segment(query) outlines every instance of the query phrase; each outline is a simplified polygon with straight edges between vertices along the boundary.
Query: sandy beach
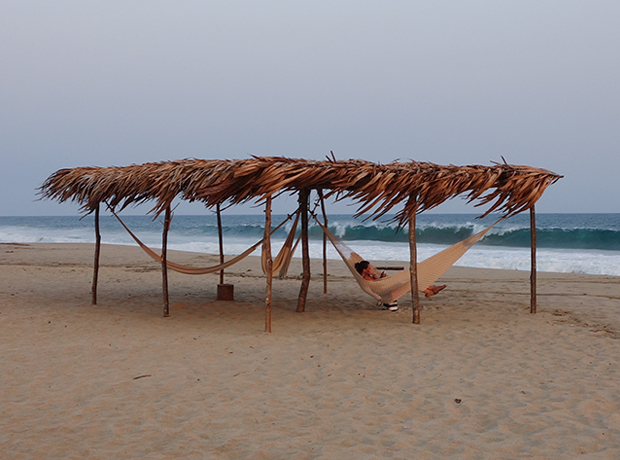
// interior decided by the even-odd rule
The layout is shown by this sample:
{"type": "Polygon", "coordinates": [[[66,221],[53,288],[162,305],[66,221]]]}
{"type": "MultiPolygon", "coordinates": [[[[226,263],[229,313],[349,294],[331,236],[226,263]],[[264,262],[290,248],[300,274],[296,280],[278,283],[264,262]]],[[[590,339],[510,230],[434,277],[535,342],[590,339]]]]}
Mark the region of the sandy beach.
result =
{"type": "MultiPolygon", "coordinates": [[[[160,267],[137,248],[105,245],[102,250],[98,305],[91,305],[93,246],[84,244],[1,244],[0,249],[0,450],[3,459],[436,459],[620,459],[620,279],[606,276],[542,273],[538,275],[538,314],[529,314],[529,272],[452,268],[440,281],[449,285],[441,294],[423,301],[422,324],[413,326],[409,297],[402,298],[399,312],[383,311],[359,288],[341,262],[329,261],[328,294],[323,294],[321,261],[313,261],[313,277],[305,313],[295,313],[301,263],[295,260],[288,279],[274,281],[272,334],[264,333],[265,280],[254,256],[228,270],[225,281],[234,284],[235,301],[215,301],[219,275],[192,276],[169,273],[171,316],[163,319],[160,267]]],[[[171,260],[203,266],[217,263],[216,256],[171,252],[171,260]]]]}

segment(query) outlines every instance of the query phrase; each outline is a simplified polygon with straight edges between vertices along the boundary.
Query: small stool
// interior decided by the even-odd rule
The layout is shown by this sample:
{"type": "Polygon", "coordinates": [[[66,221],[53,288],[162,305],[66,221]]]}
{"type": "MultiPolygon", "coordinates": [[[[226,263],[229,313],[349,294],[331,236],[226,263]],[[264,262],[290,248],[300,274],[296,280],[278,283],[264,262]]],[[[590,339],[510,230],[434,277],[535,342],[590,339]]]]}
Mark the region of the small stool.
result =
{"type": "Polygon", "coordinates": [[[234,300],[234,284],[217,284],[217,300],[232,301],[234,300]]]}

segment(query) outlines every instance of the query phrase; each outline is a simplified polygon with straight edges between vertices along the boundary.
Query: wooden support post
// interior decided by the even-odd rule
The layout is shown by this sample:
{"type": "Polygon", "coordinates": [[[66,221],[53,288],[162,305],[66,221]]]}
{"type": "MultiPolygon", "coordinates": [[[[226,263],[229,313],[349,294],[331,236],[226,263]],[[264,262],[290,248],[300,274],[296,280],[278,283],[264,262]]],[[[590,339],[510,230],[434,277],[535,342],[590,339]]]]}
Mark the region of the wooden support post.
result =
{"type": "Polygon", "coordinates": [[[409,222],[409,235],[410,257],[410,277],[411,285],[412,305],[413,315],[412,322],[415,324],[420,324],[420,301],[418,287],[417,258],[417,248],[415,232],[416,228],[416,212],[414,211],[411,216],[409,222]]]}
{"type": "Polygon", "coordinates": [[[536,231],[535,209],[534,204],[530,209],[531,244],[531,265],[530,286],[531,290],[530,309],[530,313],[535,314],[537,309],[537,278],[536,255],[537,248],[536,231]]]}
{"type": "Polygon", "coordinates": [[[271,251],[270,233],[271,231],[271,196],[266,198],[265,213],[265,225],[263,245],[265,258],[266,258],[267,278],[265,310],[265,332],[271,333],[272,309],[272,292],[273,270],[273,261],[271,251]]]}
{"type": "Polygon", "coordinates": [[[308,237],[308,204],[310,192],[309,189],[304,189],[300,191],[299,198],[301,217],[301,229],[302,251],[302,257],[303,277],[298,299],[297,312],[304,312],[311,275],[310,270],[309,244],[308,237]]]}
{"type": "MultiPolygon", "coordinates": [[[[327,294],[327,277],[328,273],[327,266],[327,235],[323,231],[323,266],[324,294],[327,294]]],[[[325,228],[329,227],[328,226],[328,221],[326,213],[323,195],[322,190],[317,190],[320,198],[321,207],[324,223],[325,228]]]]}
{"type": "MultiPolygon", "coordinates": [[[[220,204],[218,203],[216,207],[217,220],[218,232],[219,246],[220,264],[224,263],[223,239],[222,225],[221,216],[220,204]]],[[[224,284],[224,271],[223,268],[220,272],[220,279],[219,283],[220,285],[224,284]]]]}
{"type": "Polygon", "coordinates": [[[100,210],[100,206],[98,203],[95,213],[94,221],[95,231],[95,247],[94,264],[94,268],[93,279],[91,288],[92,298],[92,304],[95,305],[97,304],[97,293],[98,279],[99,265],[101,242],[101,237],[99,223],[100,210]]]}
{"type": "MultiPolygon", "coordinates": [[[[217,287],[217,294],[216,299],[219,300],[230,301],[234,300],[234,284],[224,284],[224,268],[219,273],[219,283],[217,287]]],[[[216,206],[217,221],[218,229],[219,251],[219,256],[220,264],[223,264],[225,259],[224,255],[223,242],[223,236],[221,216],[221,211],[219,203],[216,206]]]]}
{"type": "Polygon", "coordinates": [[[162,273],[163,295],[163,317],[170,317],[169,306],[168,284],[167,267],[167,243],[168,231],[170,226],[171,216],[171,210],[169,205],[165,212],[164,226],[162,238],[162,273]]]}

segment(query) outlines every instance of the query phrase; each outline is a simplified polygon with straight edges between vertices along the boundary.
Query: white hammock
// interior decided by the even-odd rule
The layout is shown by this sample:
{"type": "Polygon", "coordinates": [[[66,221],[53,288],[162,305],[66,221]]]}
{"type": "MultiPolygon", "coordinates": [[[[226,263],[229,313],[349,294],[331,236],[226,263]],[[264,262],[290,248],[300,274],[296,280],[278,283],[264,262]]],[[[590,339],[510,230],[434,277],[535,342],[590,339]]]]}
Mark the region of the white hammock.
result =
{"type": "MultiPolygon", "coordinates": [[[[391,303],[411,291],[410,268],[393,275],[373,280],[366,280],[355,270],[355,264],[364,260],[361,256],[353,251],[341,240],[334,235],[323,225],[315,219],[327,236],[364,292],[383,303],[391,303]]],[[[501,219],[489,227],[451,246],[423,261],[417,264],[418,288],[422,292],[434,282],[492,228],[502,219],[501,219]]]]}

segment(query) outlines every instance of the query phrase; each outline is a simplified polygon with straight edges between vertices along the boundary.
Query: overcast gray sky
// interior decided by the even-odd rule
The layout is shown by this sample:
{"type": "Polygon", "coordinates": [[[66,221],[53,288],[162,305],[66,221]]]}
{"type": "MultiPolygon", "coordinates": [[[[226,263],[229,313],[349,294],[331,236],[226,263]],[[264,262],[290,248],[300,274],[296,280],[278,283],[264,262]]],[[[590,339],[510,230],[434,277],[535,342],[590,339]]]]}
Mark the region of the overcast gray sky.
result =
{"type": "MultiPolygon", "coordinates": [[[[185,158],[247,158],[250,154],[322,159],[332,150],[339,159],[360,158],[384,163],[409,159],[446,164],[490,164],[504,156],[508,162],[546,168],[566,176],[545,193],[537,208],[541,212],[619,212],[620,187],[620,0],[420,1],[134,1],[0,1],[0,215],[49,215],[76,214],[76,206],[36,200],[36,189],[56,169],[92,165],[108,166],[185,158]]],[[[436,210],[476,212],[460,203],[450,203],[436,210]]]]}

